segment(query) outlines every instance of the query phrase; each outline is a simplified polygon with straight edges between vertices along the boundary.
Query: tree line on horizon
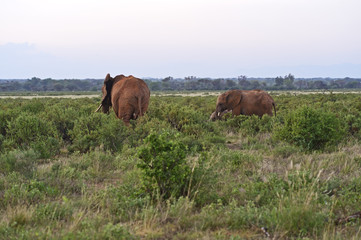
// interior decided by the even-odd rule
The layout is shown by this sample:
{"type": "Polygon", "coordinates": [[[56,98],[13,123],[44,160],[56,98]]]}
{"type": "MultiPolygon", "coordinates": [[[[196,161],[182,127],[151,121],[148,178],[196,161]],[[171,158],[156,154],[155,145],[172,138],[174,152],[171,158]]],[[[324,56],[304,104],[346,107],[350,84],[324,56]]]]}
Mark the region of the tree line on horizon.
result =
{"type": "MultiPolygon", "coordinates": [[[[161,79],[144,79],[148,85],[151,91],[171,91],[194,90],[219,90],[242,89],[247,90],[252,89],[275,90],[298,90],[321,89],[354,89],[361,88],[361,78],[296,78],[291,74],[284,76],[278,76],[275,78],[249,78],[243,75],[233,78],[219,78],[215,79],[207,78],[198,78],[194,76],[186,77],[182,79],[170,77],[171,76],[161,79]]],[[[33,92],[46,91],[100,91],[103,84],[104,79],[69,79],[57,80],[49,78],[43,79],[35,77],[30,79],[16,80],[0,80],[0,92],[35,91],[33,92]]]]}

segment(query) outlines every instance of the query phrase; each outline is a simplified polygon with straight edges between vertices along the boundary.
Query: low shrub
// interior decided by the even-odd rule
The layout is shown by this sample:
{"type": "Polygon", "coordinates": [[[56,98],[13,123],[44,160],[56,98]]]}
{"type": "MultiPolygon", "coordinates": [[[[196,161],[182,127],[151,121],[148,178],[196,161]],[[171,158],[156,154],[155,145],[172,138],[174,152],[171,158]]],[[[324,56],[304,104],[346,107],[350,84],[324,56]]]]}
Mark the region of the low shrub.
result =
{"type": "Polygon", "coordinates": [[[206,121],[206,119],[196,111],[194,109],[187,106],[171,105],[166,110],[167,115],[167,119],[171,126],[175,128],[179,131],[183,132],[187,134],[199,134],[200,130],[196,127],[194,126],[198,123],[202,123],[206,121]]]}
{"type": "Polygon", "coordinates": [[[177,197],[184,195],[186,191],[186,187],[188,183],[191,169],[189,167],[186,163],[186,158],[187,150],[184,144],[178,141],[175,136],[171,136],[169,132],[164,132],[160,134],[152,133],[145,139],[145,145],[141,147],[138,152],[138,156],[142,161],[137,165],[142,171],[142,178],[144,182],[144,188],[147,193],[152,194],[157,191],[165,199],[170,197],[173,195],[177,197]]]}
{"type": "Polygon", "coordinates": [[[38,114],[43,111],[44,111],[46,103],[42,99],[38,99],[34,98],[36,99],[32,99],[26,102],[21,107],[21,112],[26,112],[26,114],[38,114]]]}
{"type": "Polygon", "coordinates": [[[240,128],[241,128],[242,124],[248,117],[249,116],[242,115],[238,115],[240,116],[236,116],[228,118],[226,121],[219,121],[218,120],[219,124],[228,129],[228,131],[234,132],[238,133],[240,128]]]}
{"type": "Polygon", "coordinates": [[[94,113],[87,116],[83,116],[77,119],[74,124],[74,128],[69,131],[73,143],[68,150],[73,151],[78,151],[83,153],[102,145],[105,150],[109,150],[113,152],[121,151],[123,143],[128,135],[128,129],[123,123],[123,122],[113,116],[104,114],[98,114],[94,113]]]}
{"type": "Polygon", "coordinates": [[[34,169],[35,169],[37,164],[36,160],[38,159],[39,155],[38,153],[34,152],[35,151],[31,149],[29,150],[20,150],[16,149],[16,150],[1,154],[0,157],[1,161],[0,162],[0,172],[7,174],[14,172],[17,172],[22,174],[27,177],[31,177],[33,174],[34,169]]]}
{"type": "Polygon", "coordinates": [[[310,151],[315,150],[321,150],[328,146],[333,146],[337,144],[345,134],[344,128],[340,121],[333,113],[320,109],[316,109],[306,106],[302,107],[289,113],[284,119],[284,124],[279,124],[274,132],[276,139],[284,140],[310,151]]]}
{"type": "Polygon", "coordinates": [[[56,104],[50,108],[46,109],[48,110],[42,114],[44,119],[48,119],[47,120],[52,122],[56,128],[60,137],[65,141],[69,142],[70,140],[70,136],[69,131],[73,129],[74,127],[74,121],[79,117],[78,115],[78,111],[74,108],[71,106],[66,107],[62,106],[64,104],[56,104]]]}
{"type": "Polygon", "coordinates": [[[0,110],[0,134],[5,136],[8,130],[7,129],[8,125],[7,127],[7,123],[11,118],[12,117],[13,117],[11,113],[11,111],[8,111],[0,110]]]}
{"type": "Polygon", "coordinates": [[[361,139],[361,114],[359,113],[355,114],[349,114],[344,116],[344,121],[346,122],[347,126],[348,129],[347,129],[349,133],[359,139],[361,139]]]}
{"type": "Polygon", "coordinates": [[[240,131],[244,134],[249,135],[254,135],[261,132],[271,132],[273,129],[273,124],[274,118],[268,115],[263,115],[261,118],[255,115],[251,115],[253,116],[247,116],[245,120],[241,123],[240,127],[240,131]]]}
{"type": "Polygon", "coordinates": [[[55,197],[58,193],[57,189],[50,186],[45,183],[46,182],[36,180],[36,179],[29,180],[31,181],[15,184],[5,190],[3,199],[0,202],[1,204],[14,206],[19,204],[24,205],[36,204],[44,200],[48,197],[55,197]]]}
{"type": "Polygon", "coordinates": [[[61,141],[58,136],[57,132],[54,126],[51,122],[46,121],[35,115],[23,112],[14,120],[8,122],[8,133],[5,145],[9,148],[32,148],[39,153],[41,158],[45,158],[56,155],[60,149],[61,141]]]}

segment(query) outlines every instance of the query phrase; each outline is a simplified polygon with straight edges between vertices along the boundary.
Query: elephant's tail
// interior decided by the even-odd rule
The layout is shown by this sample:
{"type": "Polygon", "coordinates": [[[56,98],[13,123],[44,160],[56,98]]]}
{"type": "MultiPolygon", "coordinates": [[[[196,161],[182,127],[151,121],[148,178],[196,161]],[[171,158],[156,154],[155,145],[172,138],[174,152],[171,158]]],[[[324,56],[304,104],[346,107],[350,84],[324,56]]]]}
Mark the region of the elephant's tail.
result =
{"type": "Polygon", "coordinates": [[[276,118],[276,104],[273,102],[272,104],[274,109],[275,116],[276,118]]]}
{"type": "Polygon", "coordinates": [[[140,97],[138,97],[138,102],[139,116],[143,116],[142,107],[142,101],[141,103],[142,98],[140,97]]]}

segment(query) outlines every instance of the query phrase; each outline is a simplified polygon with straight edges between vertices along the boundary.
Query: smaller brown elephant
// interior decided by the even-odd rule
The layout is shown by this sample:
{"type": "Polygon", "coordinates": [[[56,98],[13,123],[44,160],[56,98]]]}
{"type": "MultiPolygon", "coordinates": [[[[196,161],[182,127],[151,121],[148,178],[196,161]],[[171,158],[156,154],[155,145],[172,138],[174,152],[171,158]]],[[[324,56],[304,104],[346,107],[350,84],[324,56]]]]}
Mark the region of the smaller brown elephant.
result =
{"type": "Polygon", "coordinates": [[[265,91],[256,89],[257,90],[230,90],[220,95],[217,100],[216,109],[215,113],[218,120],[222,116],[223,116],[225,111],[232,111],[232,115],[235,116],[242,114],[243,115],[256,115],[261,117],[265,114],[271,116],[273,115],[272,111],[274,108],[274,113],[276,117],[276,108],[275,103],[272,97],[265,91]]]}
{"type": "Polygon", "coordinates": [[[127,77],[123,75],[119,75],[113,78],[108,73],[103,84],[102,91],[103,95],[101,103],[96,112],[102,108],[102,113],[109,113],[109,108],[112,107],[115,113],[118,118],[123,120],[123,122],[129,127],[130,119],[134,120],[141,116],[147,111],[149,103],[150,95],[150,91],[147,85],[142,79],[136,78],[131,75],[127,77]]]}

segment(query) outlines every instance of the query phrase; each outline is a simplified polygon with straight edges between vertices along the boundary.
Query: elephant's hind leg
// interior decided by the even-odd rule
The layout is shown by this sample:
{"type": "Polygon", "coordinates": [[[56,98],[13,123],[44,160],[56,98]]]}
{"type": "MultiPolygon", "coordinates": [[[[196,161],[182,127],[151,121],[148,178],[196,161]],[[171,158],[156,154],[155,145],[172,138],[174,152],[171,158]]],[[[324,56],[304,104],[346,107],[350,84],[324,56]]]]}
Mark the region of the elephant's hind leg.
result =
{"type": "Polygon", "coordinates": [[[119,112],[118,112],[119,114],[117,115],[119,119],[120,119],[124,122],[126,126],[129,126],[130,122],[130,119],[133,119],[134,115],[134,112],[132,108],[122,107],[120,109],[119,107],[119,112]]]}

